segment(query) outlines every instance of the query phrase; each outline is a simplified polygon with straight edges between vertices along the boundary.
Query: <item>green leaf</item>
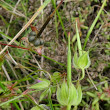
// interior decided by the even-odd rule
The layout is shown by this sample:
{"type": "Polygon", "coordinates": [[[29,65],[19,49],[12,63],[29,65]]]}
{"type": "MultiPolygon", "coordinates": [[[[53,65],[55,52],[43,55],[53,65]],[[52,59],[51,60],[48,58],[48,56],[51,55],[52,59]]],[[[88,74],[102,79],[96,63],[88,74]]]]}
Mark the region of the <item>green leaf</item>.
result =
{"type": "Polygon", "coordinates": [[[90,92],[87,92],[85,93],[91,97],[94,97],[95,99],[96,95],[90,92]]]}
{"type": "Polygon", "coordinates": [[[5,91],[6,90],[6,86],[5,88],[4,84],[2,84],[1,80],[0,83],[0,89],[1,87],[0,91],[3,91],[1,90],[5,91]]]}
{"type": "Polygon", "coordinates": [[[50,83],[50,81],[48,80],[43,80],[40,82],[35,84],[30,87],[31,89],[35,89],[42,90],[48,87],[49,87],[50,83]]]}
{"type": "Polygon", "coordinates": [[[31,110],[42,110],[46,110],[43,105],[42,103],[41,105],[37,105],[37,106],[31,108],[31,110]],[[42,108],[43,109],[41,109],[41,108],[42,108]]]}
{"type": "Polygon", "coordinates": [[[99,100],[99,98],[97,97],[95,98],[94,99],[92,103],[92,105],[95,105],[99,100]]]}
{"type": "Polygon", "coordinates": [[[9,24],[4,18],[1,14],[0,17],[5,24],[6,28],[7,26],[8,28],[9,24]]]}
{"type": "Polygon", "coordinates": [[[39,102],[43,100],[42,99],[48,94],[48,89],[44,91],[43,91],[40,96],[39,102]]]}
{"type": "Polygon", "coordinates": [[[103,93],[100,97],[101,100],[105,100],[104,99],[106,96],[107,95],[103,93]]]}

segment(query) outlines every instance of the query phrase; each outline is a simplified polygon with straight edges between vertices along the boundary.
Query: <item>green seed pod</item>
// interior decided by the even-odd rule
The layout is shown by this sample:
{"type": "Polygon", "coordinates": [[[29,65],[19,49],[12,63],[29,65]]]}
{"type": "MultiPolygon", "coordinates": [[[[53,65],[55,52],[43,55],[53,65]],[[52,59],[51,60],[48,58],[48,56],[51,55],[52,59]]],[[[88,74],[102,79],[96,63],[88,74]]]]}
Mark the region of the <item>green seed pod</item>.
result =
{"type": "Polygon", "coordinates": [[[57,92],[57,99],[60,104],[64,106],[73,105],[74,105],[74,106],[79,104],[82,98],[82,93],[81,95],[82,92],[80,88],[78,89],[75,88],[74,84],[70,83],[72,84],[68,87],[67,82],[66,84],[65,79],[63,83],[61,86],[61,89],[58,85],[57,92]]]}
{"type": "Polygon", "coordinates": [[[69,93],[67,83],[65,81],[65,79],[61,86],[61,89],[58,85],[57,92],[57,99],[60,104],[65,106],[68,105],[68,95],[69,93]]]}
{"type": "Polygon", "coordinates": [[[79,105],[82,99],[82,91],[81,86],[78,82],[77,89],[78,97],[76,101],[77,102],[73,102],[75,106],[79,105]]]}
{"type": "Polygon", "coordinates": [[[73,64],[75,68],[84,69],[89,67],[91,63],[89,56],[89,52],[83,52],[83,54],[79,57],[78,57],[76,52],[73,59],[73,64]]]}
{"type": "Polygon", "coordinates": [[[91,63],[90,61],[89,54],[88,52],[84,52],[82,55],[82,56],[79,57],[78,61],[78,65],[80,68],[84,68],[84,69],[89,67],[91,63]]]}

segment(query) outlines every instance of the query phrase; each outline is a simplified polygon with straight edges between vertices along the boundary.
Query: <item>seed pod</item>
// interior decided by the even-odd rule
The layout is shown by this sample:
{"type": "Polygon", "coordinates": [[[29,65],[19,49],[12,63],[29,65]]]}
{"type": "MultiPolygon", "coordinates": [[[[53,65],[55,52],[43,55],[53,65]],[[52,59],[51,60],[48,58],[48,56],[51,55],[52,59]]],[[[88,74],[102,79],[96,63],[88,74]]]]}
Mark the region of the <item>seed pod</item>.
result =
{"type": "Polygon", "coordinates": [[[78,82],[77,88],[75,89],[77,89],[78,97],[76,101],[77,102],[72,102],[74,103],[74,107],[75,105],[78,106],[79,105],[82,99],[82,91],[81,86],[78,82]]]}
{"type": "Polygon", "coordinates": [[[43,45],[44,44],[44,40],[42,39],[40,39],[40,45],[43,45]]]}
{"type": "MultiPolygon", "coordinates": [[[[77,103],[77,101],[79,97],[78,96],[78,92],[74,85],[74,84],[71,83],[70,87],[68,87],[67,83],[64,81],[66,80],[64,80],[60,88],[58,85],[56,96],[57,94],[57,99],[60,104],[65,106],[70,105],[76,105],[80,103],[77,103]]],[[[80,101],[79,100],[79,102],[80,102],[80,101]]]]}
{"type": "Polygon", "coordinates": [[[28,39],[29,42],[33,42],[35,40],[35,36],[29,36],[28,39]]]}
{"type": "Polygon", "coordinates": [[[29,42],[33,42],[35,40],[36,34],[33,30],[32,32],[30,32],[28,39],[29,42]]]}
{"type": "Polygon", "coordinates": [[[76,52],[73,59],[73,64],[75,68],[84,69],[89,67],[91,63],[89,56],[89,52],[83,51],[83,54],[79,57],[78,57],[76,52]]]}
{"type": "Polygon", "coordinates": [[[36,39],[34,43],[35,46],[39,46],[40,44],[40,39],[36,39]]]}
{"type": "Polygon", "coordinates": [[[29,35],[30,36],[36,36],[36,33],[33,31],[31,31],[29,35]]]}
{"type": "Polygon", "coordinates": [[[28,41],[32,43],[34,46],[39,46],[44,44],[44,42],[42,38],[36,38],[36,33],[32,31],[33,32],[30,32],[28,39],[28,41]]]}

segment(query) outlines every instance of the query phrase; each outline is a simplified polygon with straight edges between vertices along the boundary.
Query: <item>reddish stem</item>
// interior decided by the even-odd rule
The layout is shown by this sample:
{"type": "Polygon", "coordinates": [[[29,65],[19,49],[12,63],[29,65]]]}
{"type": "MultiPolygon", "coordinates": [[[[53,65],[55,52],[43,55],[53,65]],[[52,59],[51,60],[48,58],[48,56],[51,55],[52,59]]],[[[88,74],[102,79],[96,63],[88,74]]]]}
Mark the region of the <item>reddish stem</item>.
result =
{"type": "Polygon", "coordinates": [[[22,47],[14,45],[10,45],[6,44],[0,42],[1,45],[7,45],[11,47],[24,49],[27,50],[31,50],[28,48],[22,47]]]}

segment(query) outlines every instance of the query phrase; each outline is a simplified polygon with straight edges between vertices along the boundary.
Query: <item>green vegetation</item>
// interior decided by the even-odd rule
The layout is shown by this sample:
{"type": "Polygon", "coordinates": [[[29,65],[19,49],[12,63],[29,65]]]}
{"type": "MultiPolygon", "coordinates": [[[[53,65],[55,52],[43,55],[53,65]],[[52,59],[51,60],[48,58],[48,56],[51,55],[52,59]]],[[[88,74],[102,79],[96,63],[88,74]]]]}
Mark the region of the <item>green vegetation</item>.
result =
{"type": "Polygon", "coordinates": [[[67,0],[13,0],[1,0],[0,3],[0,110],[81,110],[85,109],[90,110],[109,110],[110,106],[110,88],[109,84],[110,80],[110,27],[110,7],[109,0],[67,0]]]}

